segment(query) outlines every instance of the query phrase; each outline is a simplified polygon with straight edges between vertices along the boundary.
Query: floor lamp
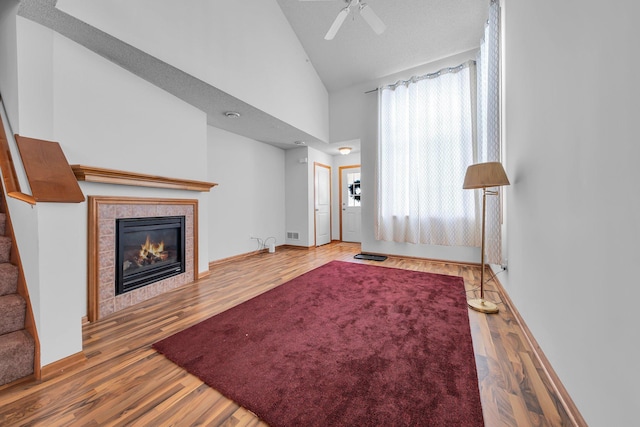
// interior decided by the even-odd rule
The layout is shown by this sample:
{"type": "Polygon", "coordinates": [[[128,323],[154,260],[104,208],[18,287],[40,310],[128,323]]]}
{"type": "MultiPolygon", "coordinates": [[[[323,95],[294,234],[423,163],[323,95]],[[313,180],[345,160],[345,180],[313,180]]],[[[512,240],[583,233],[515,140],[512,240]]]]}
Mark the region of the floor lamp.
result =
{"type": "Polygon", "coordinates": [[[484,299],[485,241],[486,195],[499,195],[498,191],[492,190],[488,190],[487,188],[509,185],[509,181],[502,165],[498,162],[483,163],[475,164],[468,167],[464,180],[463,189],[483,189],[482,202],[482,232],[481,255],[481,271],[480,298],[468,300],[469,307],[477,311],[485,313],[496,313],[499,311],[496,304],[484,299]]]}

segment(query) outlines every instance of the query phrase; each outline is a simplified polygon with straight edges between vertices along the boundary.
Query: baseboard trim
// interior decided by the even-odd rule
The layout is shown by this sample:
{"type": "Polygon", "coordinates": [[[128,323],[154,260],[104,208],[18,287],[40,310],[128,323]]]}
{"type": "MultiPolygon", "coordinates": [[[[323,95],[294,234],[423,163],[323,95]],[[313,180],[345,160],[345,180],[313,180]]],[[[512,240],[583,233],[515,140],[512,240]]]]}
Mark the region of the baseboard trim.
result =
{"type": "Polygon", "coordinates": [[[284,244],[278,247],[285,249],[308,250],[306,251],[313,249],[317,248],[315,247],[317,246],[300,246],[288,244],[284,244]]]}
{"type": "MultiPolygon", "coordinates": [[[[266,253],[268,252],[268,249],[261,249],[241,254],[209,262],[209,270],[218,265],[224,264],[236,261],[259,254],[266,253]]],[[[297,246],[288,244],[284,244],[276,247],[276,253],[280,249],[285,249],[304,250],[306,251],[317,248],[314,246],[297,246]]],[[[205,274],[210,276],[210,271],[205,274]]],[[[202,278],[207,276],[199,276],[202,278]]]]}
{"type": "Polygon", "coordinates": [[[49,379],[58,375],[62,374],[67,371],[75,367],[80,364],[84,363],[87,359],[82,351],[42,367],[41,372],[41,378],[44,380],[49,379]]]}
{"type": "Polygon", "coordinates": [[[373,255],[387,256],[388,258],[411,259],[420,260],[443,264],[465,266],[473,266],[480,267],[480,263],[478,262],[455,261],[449,260],[422,257],[403,255],[373,252],[368,251],[362,252],[373,255]]]}
{"type": "MultiPolygon", "coordinates": [[[[258,254],[268,252],[268,249],[262,249],[258,250],[229,257],[209,262],[209,270],[218,265],[224,264],[242,259],[258,254]]],[[[207,272],[207,276],[211,273],[207,272]]]]}
{"type": "MultiPolygon", "coordinates": [[[[534,354],[548,378],[563,407],[564,407],[572,421],[574,426],[579,427],[588,427],[588,425],[582,416],[574,402],[558,376],[538,343],[503,286],[497,277],[493,276],[493,280],[504,303],[508,305],[520,327],[534,354]]],[[[492,271],[491,266],[488,270],[492,271]]]]}

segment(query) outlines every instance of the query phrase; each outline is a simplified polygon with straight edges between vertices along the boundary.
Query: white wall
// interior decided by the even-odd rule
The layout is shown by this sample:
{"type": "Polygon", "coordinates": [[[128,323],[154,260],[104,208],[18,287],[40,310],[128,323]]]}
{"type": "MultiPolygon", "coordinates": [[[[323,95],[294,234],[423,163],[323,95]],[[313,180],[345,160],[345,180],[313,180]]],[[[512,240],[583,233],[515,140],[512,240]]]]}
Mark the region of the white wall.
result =
{"type": "MultiPolygon", "coordinates": [[[[219,183],[212,190],[208,198],[209,208],[209,252],[210,260],[218,260],[254,251],[259,248],[258,241],[250,239],[250,235],[264,240],[274,237],[277,246],[285,243],[285,156],[284,150],[213,127],[208,126],[208,148],[209,181],[219,183]]],[[[267,243],[274,242],[271,238],[267,243]]]]}
{"type": "Polygon", "coordinates": [[[374,238],[374,223],[375,207],[373,203],[377,136],[377,92],[365,93],[381,85],[407,79],[415,75],[421,75],[439,70],[445,67],[456,66],[475,57],[475,51],[470,51],[403,72],[351,87],[330,95],[331,141],[339,141],[361,139],[362,190],[362,250],[365,252],[390,254],[467,262],[480,262],[480,253],[479,248],[424,245],[379,241],[374,238]]]}
{"type": "Polygon", "coordinates": [[[53,89],[51,76],[53,72],[53,57],[54,33],[50,30],[24,18],[18,16],[17,22],[18,65],[19,127],[13,129],[15,133],[33,138],[50,139],[53,134],[53,89]]]}
{"type": "Polygon", "coordinates": [[[315,174],[314,163],[316,162],[332,167],[332,156],[309,147],[302,147],[294,149],[286,150],[285,157],[286,181],[285,185],[286,199],[286,232],[298,232],[300,240],[285,239],[288,245],[310,247],[315,245],[315,213],[314,186],[315,174]]]}
{"type": "Polygon", "coordinates": [[[640,289],[634,269],[638,262],[640,231],[640,199],[637,184],[640,180],[638,130],[640,87],[637,75],[640,59],[636,53],[640,32],[637,22],[640,6],[636,0],[561,2],[547,0],[528,2],[505,0],[506,43],[505,70],[506,166],[512,185],[507,188],[509,270],[500,279],[587,422],[592,426],[637,426],[637,409],[640,398],[637,332],[640,289]]]}
{"type": "MultiPolygon", "coordinates": [[[[207,138],[206,117],[204,113],[51,31],[23,18],[17,18],[19,132],[23,135],[59,142],[70,164],[79,164],[186,179],[207,181],[207,138]]],[[[32,300],[41,344],[41,361],[43,366],[82,350],[81,318],[86,314],[87,203],[73,204],[40,203],[30,210],[11,201],[12,219],[18,230],[19,247],[32,300]]],[[[200,216],[199,269],[206,272],[208,264],[208,201],[202,193],[83,183],[81,187],[85,195],[107,195],[198,199],[200,216]]]]}
{"type": "Polygon", "coordinates": [[[309,151],[309,147],[302,147],[298,148],[285,150],[285,232],[299,232],[299,240],[286,239],[286,243],[290,245],[308,247],[314,244],[314,236],[309,233],[309,224],[308,220],[311,213],[309,206],[309,185],[309,168],[313,166],[313,161],[310,157],[309,151]]]}
{"type": "MultiPolygon", "coordinates": [[[[18,48],[19,44],[25,49],[39,52],[34,58],[42,57],[40,61],[36,60],[28,67],[21,66],[21,68],[28,68],[27,73],[34,66],[37,70],[40,66],[51,67],[50,55],[46,50],[50,45],[51,36],[49,36],[49,43],[37,44],[30,44],[29,38],[25,40],[18,40],[18,27],[29,24],[17,16],[18,2],[7,1],[0,3],[0,93],[4,107],[3,115],[5,122],[4,126],[10,153],[12,158],[17,158],[19,155],[15,141],[14,135],[19,133],[19,108],[18,95],[19,91],[18,68],[18,63],[24,59],[18,55],[18,48]]],[[[30,194],[30,189],[24,168],[19,165],[15,165],[15,171],[20,189],[23,193],[30,194]]],[[[44,93],[41,101],[43,105],[50,105],[50,98],[48,93],[44,93]]],[[[44,120],[42,125],[51,127],[50,121],[44,120]]],[[[27,87],[25,89],[29,91],[33,88],[27,87]]]]}
{"type": "MultiPolygon", "coordinates": [[[[41,364],[44,366],[68,356],[82,351],[82,317],[86,315],[87,299],[87,251],[86,227],[87,217],[78,214],[84,204],[43,203],[38,206],[38,231],[39,289],[40,321],[37,325],[41,354],[41,364]]],[[[30,294],[33,287],[32,282],[27,282],[30,294]]]]}
{"type": "Polygon", "coordinates": [[[207,180],[206,137],[206,117],[204,113],[73,42],[56,34],[54,69],[55,121],[55,139],[59,140],[70,163],[91,164],[89,165],[185,179],[207,180]]]}
{"type": "MultiPolygon", "coordinates": [[[[6,0],[0,2],[0,58],[3,58],[0,62],[0,95],[3,99],[7,113],[12,123],[18,126],[18,113],[17,94],[18,88],[17,65],[17,46],[16,15],[19,4],[18,0],[6,0]]],[[[10,132],[9,128],[4,131],[10,132]]]]}
{"type": "Polygon", "coordinates": [[[150,54],[283,121],[324,141],[328,141],[328,97],[327,92],[276,0],[252,0],[234,1],[212,0],[191,0],[187,7],[183,2],[153,0],[93,2],[82,0],[58,0],[58,8],[150,54]]]}

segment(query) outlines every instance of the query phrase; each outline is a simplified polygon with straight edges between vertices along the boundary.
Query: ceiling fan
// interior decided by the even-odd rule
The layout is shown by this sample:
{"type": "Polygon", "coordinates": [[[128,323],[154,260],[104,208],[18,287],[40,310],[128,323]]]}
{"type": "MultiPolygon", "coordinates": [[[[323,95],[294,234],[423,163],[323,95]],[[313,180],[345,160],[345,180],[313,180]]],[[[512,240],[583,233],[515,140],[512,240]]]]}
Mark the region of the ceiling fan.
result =
{"type": "MultiPolygon", "coordinates": [[[[360,1],[362,0],[344,0],[347,6],[340,11],[323,39],[328,40],[332,40],[335,36],[352,9],[357,7],[360,14],[377,35],[385,32],[386,26],[368,4],[360,1]]],[[[302,1],[335,1],[333,0],[299,0],[302,1]]]]}

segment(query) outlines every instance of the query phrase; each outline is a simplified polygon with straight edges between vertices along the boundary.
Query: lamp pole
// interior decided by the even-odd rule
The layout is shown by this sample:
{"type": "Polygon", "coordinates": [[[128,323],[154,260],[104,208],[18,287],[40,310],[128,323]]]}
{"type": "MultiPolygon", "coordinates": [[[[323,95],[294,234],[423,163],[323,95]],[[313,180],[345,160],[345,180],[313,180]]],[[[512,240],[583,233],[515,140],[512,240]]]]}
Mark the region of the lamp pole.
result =
{"type": "Polygon", "coordinates": [[[484,284],[485,262],[485,234],[486,212],[486,201],[487,191],[486,186],[483,190],[483,195],[482,202],[483,206],[482,217],[482,232],[481,255],[481,277],[480,296],[481,300],[484,300],[484,284]]]}
{"type": "Polygon", "coordinates": [[[480,298],[468,300],[468,306],[477,311],[485,313],[497,313],[499,310],[495,303],[485,300],[484,295],[484,284],[485,262],[485,233],[486,211],[486,198],[487,194],[492,195],[496,195],[499,194],[495,191],[487,190],[487,187],[483,187],[482,208],[482,230],[481,237],[482,235],[481,250],[481,266],[480,289],[480,298]]]}

